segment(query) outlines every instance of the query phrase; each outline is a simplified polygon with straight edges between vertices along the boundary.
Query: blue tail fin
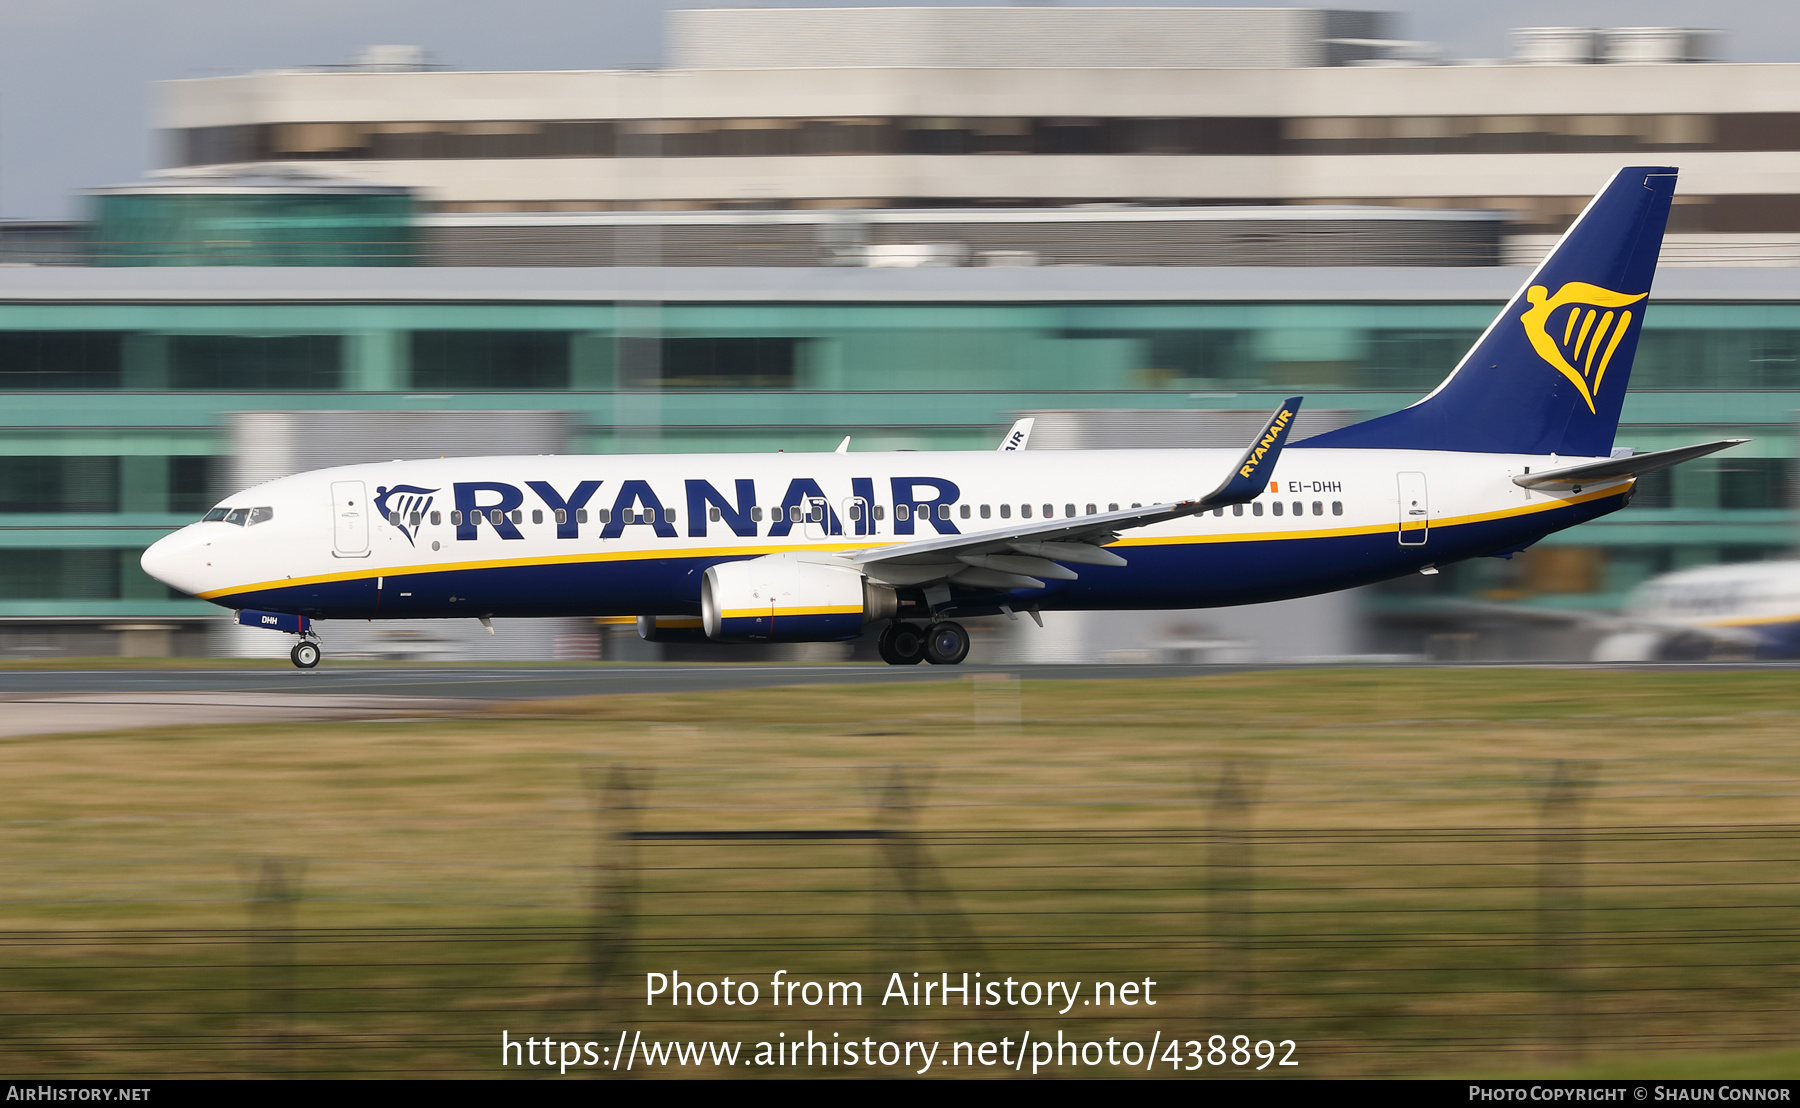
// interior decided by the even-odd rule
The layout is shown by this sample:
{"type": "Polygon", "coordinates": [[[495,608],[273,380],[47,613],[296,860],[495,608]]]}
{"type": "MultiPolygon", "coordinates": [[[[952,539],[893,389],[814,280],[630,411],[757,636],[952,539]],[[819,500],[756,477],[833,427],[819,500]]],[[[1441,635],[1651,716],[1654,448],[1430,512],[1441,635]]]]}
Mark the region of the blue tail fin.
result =
{"type": "Polygon", "coordinates": [[[1423,449],[1600,457],[1610,453],[1642,324],[1676,181],[1676,168],[1626,167],[1592,201],[1444,382],[1426,398],[1399,412],[1314,437],[1305,446],[1423,449]]]}

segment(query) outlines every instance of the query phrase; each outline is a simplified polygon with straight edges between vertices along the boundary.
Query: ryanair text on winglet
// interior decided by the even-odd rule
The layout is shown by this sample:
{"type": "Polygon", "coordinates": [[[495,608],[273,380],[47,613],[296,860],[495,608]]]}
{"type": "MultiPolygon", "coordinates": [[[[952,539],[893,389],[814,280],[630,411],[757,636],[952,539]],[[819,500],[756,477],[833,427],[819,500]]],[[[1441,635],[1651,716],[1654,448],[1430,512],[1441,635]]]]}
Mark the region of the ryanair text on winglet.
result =
{"type": "Polygon", "coordinates": [[[1292,411],[1284,407],[1275,417],[1239,471],[1240,476],[1247,478],[1252,476],[1257,466],[1284,430],[1292,417],[1292,411]]]}

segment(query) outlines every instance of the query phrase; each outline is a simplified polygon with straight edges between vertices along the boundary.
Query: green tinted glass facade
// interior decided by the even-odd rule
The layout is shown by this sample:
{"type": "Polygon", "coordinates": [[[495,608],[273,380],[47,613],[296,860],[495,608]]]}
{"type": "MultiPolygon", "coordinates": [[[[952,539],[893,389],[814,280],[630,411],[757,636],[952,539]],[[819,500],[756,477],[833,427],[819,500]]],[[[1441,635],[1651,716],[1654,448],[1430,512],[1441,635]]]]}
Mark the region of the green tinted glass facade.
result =
{"type": "Polygon", "coordinates": [[[417,256],[411,195],[348,192],[344,195],[266,192],[184,194],[168,191],[106,193],[94,197],[93,263],[105,266],[387,266],[415,264],[417,256]]]}
{"type": "MultiPolygon", "coordinates": [[[[136,552],[222,495],[229,413],[286,409],[419,410],[561,409],[569,412],[573,449],[598,452],[827,450],[850,434],[854,449],[989,449],[1018,412],[1052,409],[1264,408],[1293,392],[1358,419],[1404,406],[1435,385],[1492,317],[1496,303],[1334,299],[1184,302],[840,302],[764,297],[761,302],[630,303],[607,300],[343,296],[331,299],[271,295],[240,303],[202,296],[0,299],[0,616],[200,614],[208,607],[170,595],[137,571],[136,552]]],[[[1487,561],[1403,586],[1391,598],[1402,605],[1414,591],[1533,597],[1542,604],[1614,603],[1629,586],[1667,568],[1781,551],[1793,545],[1794,409],[1800,396],[1800,299],[1659,303],[1649,315],[1619,442],[1643,451],[1728,435],[1755,437],[1750,446],[1647,483],[1631,509],[1542,544],[1581,550],[1581,567],[1554,580],[1522,581],[1518,564],[1487,561]]]]}

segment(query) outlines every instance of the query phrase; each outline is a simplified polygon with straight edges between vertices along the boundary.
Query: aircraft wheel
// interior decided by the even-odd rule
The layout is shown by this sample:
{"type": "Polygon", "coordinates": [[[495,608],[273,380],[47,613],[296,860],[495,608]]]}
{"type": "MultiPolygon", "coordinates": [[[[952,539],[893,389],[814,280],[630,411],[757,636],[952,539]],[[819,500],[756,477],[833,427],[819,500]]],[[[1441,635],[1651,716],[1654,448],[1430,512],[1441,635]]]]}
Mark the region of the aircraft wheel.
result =
{"type": "Polygon", "coordinates": [[[878,640],[878,651],[882,659],[890,665],[913,665],[924,659],[926,650],[925,636],[917,626],[909,623],[895,622],[883,631],[878,640]]]}
{"type": "Polygon", "coordinates": [[[925,656],[930,663],[936,665],[953,665],[961,663],[969,654],[970,642],[967,630],[961,625],[952,621],[944,621],[932,625],[925,634],[925,656]]]}
{"type": "Polygon", "coordinates": [[[296,667],[303,669],[310,669],[317,666],[321,657],[320,649],[317,645],[309,641],[302,641],[293,647],[290,654],[291,660],[296,667]]]}

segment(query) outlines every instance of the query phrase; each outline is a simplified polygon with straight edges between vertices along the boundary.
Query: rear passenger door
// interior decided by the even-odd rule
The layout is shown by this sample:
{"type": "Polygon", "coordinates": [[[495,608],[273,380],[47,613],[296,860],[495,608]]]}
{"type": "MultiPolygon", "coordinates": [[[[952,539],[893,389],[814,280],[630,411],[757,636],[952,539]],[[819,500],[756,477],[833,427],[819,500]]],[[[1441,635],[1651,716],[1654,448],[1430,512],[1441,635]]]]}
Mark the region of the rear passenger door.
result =
{"type": "Polygon", "coordinates": [[[1397,475],[1399,500],[1399,533],[1398,540],[1401,545],[1422,546],[1427,544],[1429,529],[1429,508],[1425,473],[1419,472],[1402,472],[1397,475]]]}

